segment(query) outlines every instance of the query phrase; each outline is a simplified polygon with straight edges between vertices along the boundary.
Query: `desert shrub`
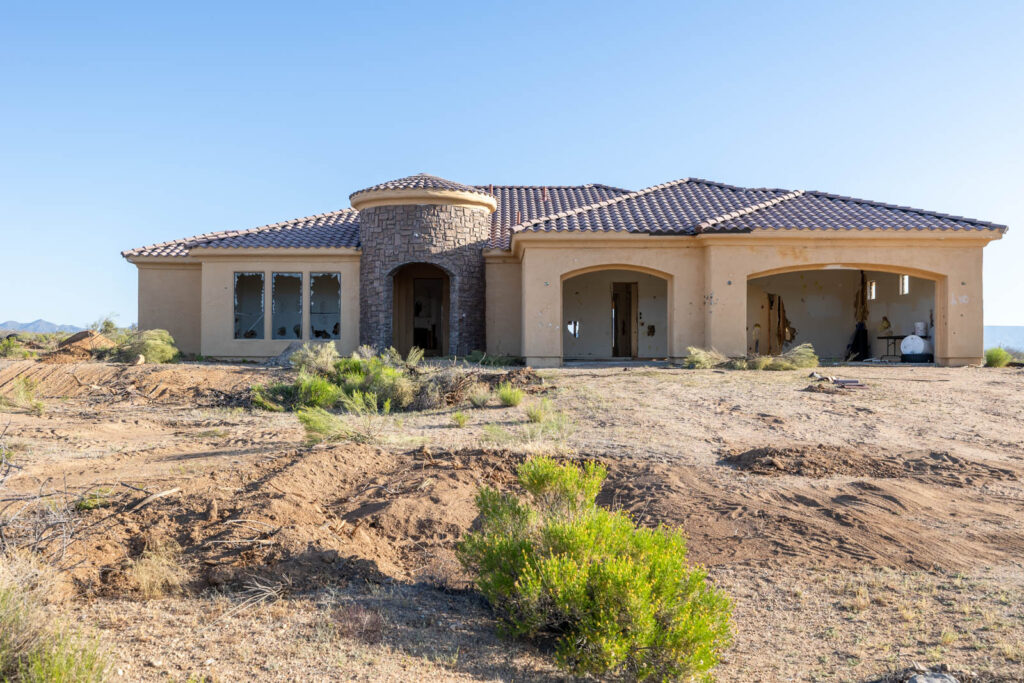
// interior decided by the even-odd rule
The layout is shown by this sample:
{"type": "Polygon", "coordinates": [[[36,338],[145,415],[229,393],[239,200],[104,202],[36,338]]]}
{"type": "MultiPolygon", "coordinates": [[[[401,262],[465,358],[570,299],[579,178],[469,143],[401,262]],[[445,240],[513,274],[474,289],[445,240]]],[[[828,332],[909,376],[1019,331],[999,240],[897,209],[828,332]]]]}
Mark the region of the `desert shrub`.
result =
{"type": "Polygon", "coordinates": [[[519,405],[522,401],[524,397],[524,392],[521,388],[515,387],[508,382],[503,382],[498,386],[497,395],[502,405],[508,407],[514,407],[519,405]]]}
{"type": "Polygon", "coordinates": [[[412,407],[418,410],[426,410],[458,405],[464,402],[469,392],[478,384],[475,373],[454,365],[447,365],[436,369],[421,379],[418,391],[412,407]]]}
{"type": "Polygon", "coordinates": [[[298,410],[298,417],[304,428],[310,441],[333,441],[344,440],[362,443],[379,443],[389,425],[391,406],[389,399],[381,400],[374,394],[366,392],[356,391],[349,395],[343,394],[339,403],[349,414],[343,417],[335,415],[316,407],[306,407],[298,410]]]}
{"type": "Polygon", "coordinates": [[[128,571],[132,582],[144,599],[154,599],[180,590],[186,578],[186,573],[180,562],[180,548],[174,544],[164,544],[146,548],[139,557],[133,560],[128,571]]]}
{"type": "Polygon", "coordinates": [[[102,681],[108,665],[94,641],[86,640],[71,630],[58,628],[51,620],[44,607],[56,590],[56,578],[54,570],[34,556],[27,554],[0,554],[0,680],[29,682],[60,681],[102,681]]]}
{"type": "Polygon", "coordinates": [[[985,350],[985,367],[1004,367],[1014,360],[1012,354],[1003,348],[999,347],[996,347],[985,350]]]}
{"type": "Polygon", "coordinates": [[[404,370],[387,363],[384,357],[363,358],[355,354],[351,357],[339,360],[334,366],[334,382],[343,388],[345,394],[350,395],[357,391],[375,394],[382,400],[388,400],[395,408],[404,410],[414,401],[417,386],[404,370]]]}
{"type": "Polygon", "coordinates": [[[16,337],[10,336],[0,340],[0,358],[9,359],[24,359],[32,356],[34,352],[26,348],[16,337]]]}
{"type": "MultiPolygon", "coordinates": [[[[808,343],[804,343],[793,348],[777,357],[784,362],[794,367],[785,369],[804,369],[817,367],[819,363],[819,359],[815,352],[812,344],[808,343]]],[[[767,369],[778,369],[780,368],[769,368],[767,369]]]]}
{"type": "Polygon", "coordinates": [[[1013,356],[1014,361],[1019,362],[1024,362],[1024,349],[1020,349],[1011,347],[1005,347],[1005,350],[1013,356]]]}
{"type": "Polygon", "coordinates": [[[729,642],[730,600],[707,582],[705,569],[687,564],[685,538],[680,531],[664,527],[653,529],[638,528],[624,511],[612,512],[594,503],[607,471],[601,466],[590,462],[581,468],[571,464],[562,465],[546,457],[530,458],[519,467],[518,480],[528,497],[524,499],[485,486],[475,498],[482,521],[480,530],[468,533],[458,549],[460,561],[477,576],[474,582],[493,607],[507,635],[532,638],[555,637],[557,663],[575,675],[609,676],[626,674],[641,680],[705,677],[729,642]]]}
{"type": "Polygon", "coordinates": [[[334,365],[340,359],[334,342],[318,343],[306,343],[289,357],[290,364],[301,371],[324,376],[333,375],[334,365]]]}
{"type": "Polygon", "coordinates": [[[313,406],[323,408],[328,408],[334,406],[344,394],[342,389],[323,376],[311,373],[305,370],[301,370],[295,385],[295,391],[294,406],[313,406]]]}
{"type": "Polygon", "coordinates": [[[296,392],[295,384],[279,383],[268,385],[255,384],[250,389],[250,401],[254,407],[274,412],[282,412],[293,405],[296,392]]]}
{"type": "Polygon", "coordinates": [[[345,440],[351,437],[351,431],[339,417],[320,408],[312,407],[305,407],[298,410],[296,415],[306,431],[307,439],[311,442],[334,441],[345,440]]]}
{"type": "Polygon", "coordinates": [[[772,363],[773,357],[769,356],[756,356],[747,360],[747,369],[752,370],[764,370],[772,363]]]}
{"type": "Polygon", "coordinates": [[[153,329],[132,332],[123,343],[119,344],[114,353],[115,358],[123,362],[132,362],[140,355],[144,356],[146,363],[167,363],[178,359],[181,353],[174,344],[173,337],[165,330],[153,329]]]}
{"type": "Polygon", "coordinates": [[[453,423],[456,427],[461,428],[465,427],[468,422],[469,418],[465,413],[459,411],[452,414],[451,418],[453,423]]]}
{"type": "Polygon", "coordinates": [[[473,407],[480,408],[486,407],[491,398],[491,392],[485,385],[477,383],[468,390],[468,399],[473,407]]]}
{"type": "Polygon", "coordinates": [[[745,370],[750,369],[747,359],[743,358],[737,358],[735,359],[731,359],[724,363],[721,367],[731,370],[745,370]]]}
{"type": "Polygon", "coordinates": [[[528,419],[532,423],[542,423],[548,416],[551,412],[552,407],[549,399],[543,398],[542,400],[527,407],[525,411],[528,419]]]}
{"type": "Polygon", "coordinates": [[[36,399],[36,384],[32,379],[23,376],[15,379],[11,384],[11,389],[4,395],[0,395],[0,408],[6,408],[20,410],[38,416],[43,414],[45,407],[42,401],[36,399]]]}
{"type": "Polygon", "coordinates": [[[486,444],[501,447],[524,447],[528,451],[536,451],[542,449],[546,452],[563,449],[566,441],[575,430],[575,425],[564,412],[551,412],[538,422],[532,422],[509,428],[493,423],[484,425],[481,441],[486,444]]]}
{"type": "Polygon", "coordinates": [[[713,349],[707,350],[694,347],[688,347],[688,355],[684,358],[683,363],[684,367],[692,369],[708,369],[716,367],[725,363],[729,360],[728,357],[713,349]]]}

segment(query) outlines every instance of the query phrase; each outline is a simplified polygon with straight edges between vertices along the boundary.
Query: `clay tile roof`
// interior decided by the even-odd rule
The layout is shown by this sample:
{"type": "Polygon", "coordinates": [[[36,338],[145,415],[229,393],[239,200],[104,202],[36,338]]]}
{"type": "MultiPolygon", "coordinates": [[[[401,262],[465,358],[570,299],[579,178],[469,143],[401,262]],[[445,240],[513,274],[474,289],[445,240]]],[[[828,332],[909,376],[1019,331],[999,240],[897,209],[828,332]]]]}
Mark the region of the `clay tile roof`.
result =
{"type": "Polygon", "coordinates": [[[761,188],[744,188],[698,179],[683,179],[612,198],[587,206],[519,223],[510,227],[511,234],[523,231],[546,232],[617,232],[690,235],[708,232],[748,232],[755,229],[853,230],[875,229],[898,230],[1006,230],[1006,226],[954,216],[816,192],[761,188]]]}
{"type": "Polygon", "coordinates": [[[478,189],[493,193],[498,203],[497,209],[492,216],[492,227],[489,248],[508,249],[512,225],[532,221],[541,217],[560,213],[602,202],[615,197],[630,194],[629,190],[598,184],[589,184],[580,186],[526,186],[500,185],[477,186],[478,189]]]}
{"type": "Polygon", "coordinates": [[[352,208],[339,211],[300,218],[242,231],[226,231],[214,232],[138,248],[122,252],[122,256],[158,256],[181,257],[188,256],[191,249],[197,247],[226,248],[355,248],[359,247],[358,212],[352,208]]]}
{"type": "MultiPolygon", "coordinates": [[[[474,192],[495,197],[498,206],[492,217],[489,248],[509,249],[512,237],[516,232],[622,232],[640,234],[694,235],[701,233],[749,232],[758,229],[841,230],[991,230],[1006,232],[1005,225],[813,191],[739,187],[700,179],[683,179],[635,191],[598,184],[563,186],[463,185],[423,173],[371,187],[353,194],[381,189],[435,188],[474,192]]],[[[122,256],[185,257],[194,247],[229,248],[359,248],[359,211],[347,209],[245,230],[213,232],[125,251],[122,256]]]]}
{"type": "Polygon", "coordinates": [[[429,189],[459,191],[480,194],[489,194],[477,187],[466,185],[428,174],[420,173],[418,174],[381,183],[352,193],[349,199],[363,193],[388,190],[429,189]]]}
{"type": "Polygon", "coordinates": [[[795,192],[784,201],[735,216],[725,216],[704,226],[704,232],[747,232],[754,229],[847,230],[990,230],[1005,232],[1008,227],[999,224],[940,213],[813,191],[795,192]]]}

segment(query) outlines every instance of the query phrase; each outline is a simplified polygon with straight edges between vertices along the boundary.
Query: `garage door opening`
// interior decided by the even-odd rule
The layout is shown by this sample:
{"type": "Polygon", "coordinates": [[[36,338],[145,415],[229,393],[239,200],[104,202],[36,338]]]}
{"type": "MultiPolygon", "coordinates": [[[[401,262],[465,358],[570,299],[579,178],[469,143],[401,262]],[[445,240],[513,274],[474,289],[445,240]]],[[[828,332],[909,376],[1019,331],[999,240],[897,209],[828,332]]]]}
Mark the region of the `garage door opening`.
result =
{"type": "Polygon", "coordinates": [[[653,275],[629,270],[610,269],[587,273],[566,279],[562,284],[562,310],[564,321],[562,333],[562,354],[564,360],[600,360],[653,359],[666,357],[668,347],[667,280],[653,275]]]}
{"type": "Polygon", "coordinates": [[[421,348],[426,356],[444,356],[448,354],[449,306],[450,279],[447,273],[436,266],[422,263],[404,265],[394,273],[393,332],[393,345],[405,356],[413,346],[421,348]]]}
{"type": "Polygon", "coordinates": [[[924,348],[908,360],[922,361],[934,354],[935,302],[935,281],[903,274],[866,270],[834,269],[802,271],[752,278],[748,281],[747,302],[747,352],[751,355],[776,355],[802,343],[810,342],[821,359],[828,361],[907,360],[901,350],[904,339],[912,335],[922,337],[924,348]]]}

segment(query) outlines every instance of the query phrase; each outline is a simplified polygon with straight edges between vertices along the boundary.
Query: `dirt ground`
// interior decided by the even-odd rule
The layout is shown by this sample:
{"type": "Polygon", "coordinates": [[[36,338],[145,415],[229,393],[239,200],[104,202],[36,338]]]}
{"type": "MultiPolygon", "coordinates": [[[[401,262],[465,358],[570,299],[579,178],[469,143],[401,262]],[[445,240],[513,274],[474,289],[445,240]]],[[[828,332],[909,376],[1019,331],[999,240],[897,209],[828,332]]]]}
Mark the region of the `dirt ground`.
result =
{"type": "Polygon", "coordinates": [[[580,367],[545,371],[520,408],[459,406],[470,421],[459,429],[450,417],[457,408],[403,414],[392,421],[381,446],[308,445],[294,414],[251,411],[243,399],[250,384],[277,380],[284,372],[245,365],[187,364],[164,366],[0,361],[0,395],[28,376],[46,405],[42,417],[14,410],[0,415],[17,469],[0,496],[0,514],[43,492],[99,502],[74,514],[79,537],[61,557],[74,596],[54,607],[63,617],[98,633],[126,680],[329,680],[563,680],[535,645],[498,639],[485,604],[471,589],[454,556],[454,544],[476,517],[472,498],[480,485],[513,486],[515,465],[529,452],[554,451],[565,457],[602,460],[611,472],[600,502],[629,510],[642,524],[679,524],[690,536],[690,553],[734,599],[734,644],[715,673],[720,681],[869,681],[917,662],[975,674],[974,681],[1024,679],[1024,369],[854,367],[837,369],[868,386],[834,393],[808,391],[807,372],[696,371],[656,367],[580,367]],[[172,548],[187,574],[181,592],[146,600],[133,584],[133,565],[151,548],[172,548]],[[555,439],[530,433],[523,407],[544,397],[568,416],[571,428],[555,439]],[[515,437],[498,444],[491,437],[496,427],[515,437]]]}

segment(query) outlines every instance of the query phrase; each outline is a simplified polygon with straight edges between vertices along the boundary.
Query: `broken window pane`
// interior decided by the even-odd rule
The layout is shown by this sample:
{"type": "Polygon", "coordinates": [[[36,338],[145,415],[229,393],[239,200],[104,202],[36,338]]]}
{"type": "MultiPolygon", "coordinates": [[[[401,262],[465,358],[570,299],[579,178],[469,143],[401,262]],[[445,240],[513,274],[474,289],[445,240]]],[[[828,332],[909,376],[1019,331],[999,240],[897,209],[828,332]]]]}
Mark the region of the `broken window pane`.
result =
{"type": "Polygon", "coordinates": [[[570,336],[574,338],[579,338],[580,328],[580,322],[575,320],[571,320],[567,322],[566,328],[570,336]]]}
{"type": "Polygon", "coordinates": [[[867,282],[867,300],[876,300],[877,296],[877,282],[872,280],[867,282]]]}
{"type": "Polygon", "coordinates": [[[264,273],[252,272],[236,272],[234,286],[234,317],[235,329],[234,338],[239,339],[264,339],[264,273]]]}
{"type": "Polygon", "coordinates": [[[283,273],[275,272],[272,276],[272,339],[300,339],[302,326],[302,273],[283,273]]]}
{"type": "Polygon", "coordinates": [[[340,323],[341,305],[340,294],[341,286],[339,273],[310,273],[310,335],[312,339],[340,339],[340,323]]]}
{"type": "Polygon", "coordinates": [[[909,294],[909,275],[899,275],[899,295],[904,295],[909,294]]]}

